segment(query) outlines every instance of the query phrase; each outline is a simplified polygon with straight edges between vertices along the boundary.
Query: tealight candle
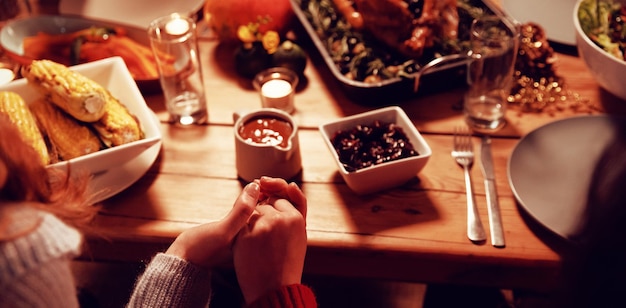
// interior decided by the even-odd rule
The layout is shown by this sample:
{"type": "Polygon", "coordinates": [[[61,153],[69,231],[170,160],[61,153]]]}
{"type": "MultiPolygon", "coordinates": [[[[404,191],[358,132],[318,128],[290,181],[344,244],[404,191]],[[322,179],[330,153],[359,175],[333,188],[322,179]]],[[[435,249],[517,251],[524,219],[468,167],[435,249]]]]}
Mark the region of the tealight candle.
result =
{"type": "Polygon", "coordinates": [[[264,107],[271,107],[284,110],[288,112],[292,112],[293,107],[291,92],[292,94],[292,87],[290,83],[284,80],[280,79],[274,79],[266,82],[262,85],[261,89],[261,93],[264,107]]]}
{"type": "Polygon", "coordinates": [[[294,104],[294,98],[295,88],[299,79],[292,71],[285,68],[272,68],[258,74],[254,80],[254,86],[260,93],[262,106],[266,108],[274,108],[282,110],[291,114],[295,109],[294,104]]]}
{"type": "Polygon", "coordinates": [[[190,28],[188,23],[186,20],[178,18],[179,19],[174,19],[170,21],[166,24],[165,29],[168,34],[175,35],[180,35],[185,33],[190,30],[188,29],[190,28]]]}

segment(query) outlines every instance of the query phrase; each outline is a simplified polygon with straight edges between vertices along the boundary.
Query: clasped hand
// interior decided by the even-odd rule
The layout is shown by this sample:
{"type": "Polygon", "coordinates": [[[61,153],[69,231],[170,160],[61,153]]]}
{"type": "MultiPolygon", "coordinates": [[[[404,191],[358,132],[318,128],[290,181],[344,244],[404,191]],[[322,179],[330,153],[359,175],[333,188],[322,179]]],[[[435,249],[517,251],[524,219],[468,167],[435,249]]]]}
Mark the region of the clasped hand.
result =
{"type": "Polygon", "coordinates": [[[265,293],[283,286],[300,283],[303,270],[307,244],[306,225],[307,199],[295,183],[288,183],[282,179],[264,177],[247,185],[236,200],[232,209],[222,220],[201,225],[185,231],[179,235],[166,252],[179,257],[187,261],[209,269],[226,262],[232,258],[241,290],[247,303],[250,303],[265,293]]]}

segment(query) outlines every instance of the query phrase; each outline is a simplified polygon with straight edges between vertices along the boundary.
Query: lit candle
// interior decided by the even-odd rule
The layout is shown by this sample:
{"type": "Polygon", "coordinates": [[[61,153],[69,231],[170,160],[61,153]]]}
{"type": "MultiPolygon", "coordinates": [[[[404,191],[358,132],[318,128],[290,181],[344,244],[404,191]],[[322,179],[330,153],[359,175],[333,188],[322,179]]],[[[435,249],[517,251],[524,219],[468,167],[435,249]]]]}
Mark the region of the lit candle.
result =
{"type": "Polygon", "coordinates": [[[293,91],[291,83],[285,80],[279,79],[273,79],[264,83],[261,87],[261,93],[264,105],[264,107],[270,107],[274,108],[281,109],[287,112],[292,112],[294,108],[293,103],[293,91]]]}
{"type": "Polygon", "coordinates": [[[15,77],[15,76],[12,70],[5,68],[0,68],[0,85],[8,83],[14,79],[15,77]]]}
{"type": "Polygon", "coordinates": [[[170,21],[166,24],[165,29],[168,34],[175,35],[180,35],[186,33],[190,28],[188,22],[183,19],[177,18],[170,21]]]}

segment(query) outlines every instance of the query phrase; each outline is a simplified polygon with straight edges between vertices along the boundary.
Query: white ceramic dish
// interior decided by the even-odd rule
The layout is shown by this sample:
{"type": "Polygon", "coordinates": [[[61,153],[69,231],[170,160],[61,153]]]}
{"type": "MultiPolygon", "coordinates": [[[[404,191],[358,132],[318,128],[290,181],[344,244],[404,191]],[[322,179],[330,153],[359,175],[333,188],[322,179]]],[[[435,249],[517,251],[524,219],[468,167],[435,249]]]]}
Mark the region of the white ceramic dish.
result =
{"type": "Polygon", "coordinates": [[[576,46],[574,25],[571,19],[571,15],[577,0],[552,0],[548,1],[542,0],[501,0],[501,6],[506,13],[522,23],[530,22],[534,22],[542,26],[546,32],[547,36],[551,41],[567,45],[576,46]]]}
{"type": "Polygon", "coordinates": [[[176,12],[183,14],[193,15],[199,11],[204,5],[204,0],[178,0],[174,1],[166,0],[108,0],[104,1],[100,0],[61,0],[59,4],[59,11],[63,14],[72,14],[77,15],[131,25],[147,30],[149,24],[153,19],[176,12]]]}
{"type": "Polygon", "coordinates": [[[520,205],[537,221],[548,229],[565,238],[571,239],[582,221],[592,174],[596,163],[607,144],[614,141],[620,129],[613,121],[620,121],[623,129],[626,119],[606,116],[581,116],[553,122],[537,129],[526,135],[514,148],[508,164],[508,178],[514,194],[520,205]]]}
{"type": "Polygon", "coordinates": [[[333,156],[339,171],[347,185],[358,194],[367,194],[377,192],[401,185],[405,183],[416,176],[426,164],[432,154],[432,150],[405,113],[400,107],[392,106],[350,116],[321,125],[319,129],[328,148],[333,156]],[[386,123],[394,123],[402,129],[419,155],[378,164],[351,172],[347,171],[339,159],[331,141],[335,133],[339,131],[350,130],[358,125],[369,125],[376,120],[386,123]]]}
{"type": "Polygon", "coordinates": [[[578,13],[581,1],[596,1],[594,0],[578,0],[571,18],[574,22],[576,34],[576,42],[579,54],[586,64],[590,71],[601,87],[621,99],[626,100],[626,79],[623,77],[626,76],[626,61],[615,57],[596,45],[584,32],[581,27],[578,17],[578,13]]]}
{"type": "MultiPolygon", "coordinates": [[[[26,37],[33,36],[41,32],[53,35],[73,32],[85,29],[93,26],[102,27],[120,27],[124,28],[128,37],[141,44],[148,47],[151,45],[146,31],[142,29],[102,20],[92,19],[75,16],[55,15],[40,15],[37,16],[11,21],[0,30],[0,44],[10,57],[22,64],[27,64],[34,59],[24,55],[24,51],[23,42],[26,37]]],[[[148,90],[152,91],[160,88],[159,82],[158,78],[140,78],[135,79],[142,90],[148,90]]]]}
{"type": "Polygon", "coordinates": [[[93,196],[92,203],[97,203],[109,198],[121,192],[139,180],[153,164],[159,155],[161,147],[161,140],[148,147],[136,156],[121,164],[99,172],[94,175],[89,189],[92,196],[93,196]]]}
{"type": "MultiPolygon", "coordinates": [[[[48,167],[53,168],[66,168],[70,166],[71,170],[87,170],[96,177],[91,189],[95,192],[99,192],[98,202],[109,197],[130,185],[145,173],[157,156],[161,145],[161,134],[159,122],[154,114],[148,107],[129,71],[120,57],[115,57],[71,67],[72,69],[94,80],[107,89],[124,104],[139,120],[145,135],[144,139],[123,145],[106,149],[66,161],[53,164],[48,167]],[[119,175],[123,173],[130,176],[119,175]]],[[[28,103],[40,98],[41,94],[23,78],[0,87],[0,91],[12,91],[18,93],[28,103]]]]}

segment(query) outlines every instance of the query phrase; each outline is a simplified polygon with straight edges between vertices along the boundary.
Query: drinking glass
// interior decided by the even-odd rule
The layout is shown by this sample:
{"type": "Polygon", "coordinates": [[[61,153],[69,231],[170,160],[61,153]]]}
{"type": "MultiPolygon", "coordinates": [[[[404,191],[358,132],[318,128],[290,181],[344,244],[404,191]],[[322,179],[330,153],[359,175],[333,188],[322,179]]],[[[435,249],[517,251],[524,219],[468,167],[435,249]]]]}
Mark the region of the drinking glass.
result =
{"type": "Polygon", "coordinates": [[[466,120],[471,128],[480,132],[489,132],[497,130],[506,124],[505,115],[507,108],[507,101],[512,85],[516,58],[519,46],[519,39],[520,27],[518,23],[498,16],[490,15],[472,21],[470,33],[471,50],[468,55],[471,59],[468,63],[468,80],[469,88],[464,99],[464,112],[466,120]]]}
{"type": "Polygon", "coordinates": [[[177,13],[158,18],[151,22],[148,31],[153,52],[155,56],[160,76],[160,82],[163,92],[166,106],[172,122],[184,125],[206,123],[208,116],[201,65],[199,60],[196,30],[196,23],[190,18],[177,13]]]}

